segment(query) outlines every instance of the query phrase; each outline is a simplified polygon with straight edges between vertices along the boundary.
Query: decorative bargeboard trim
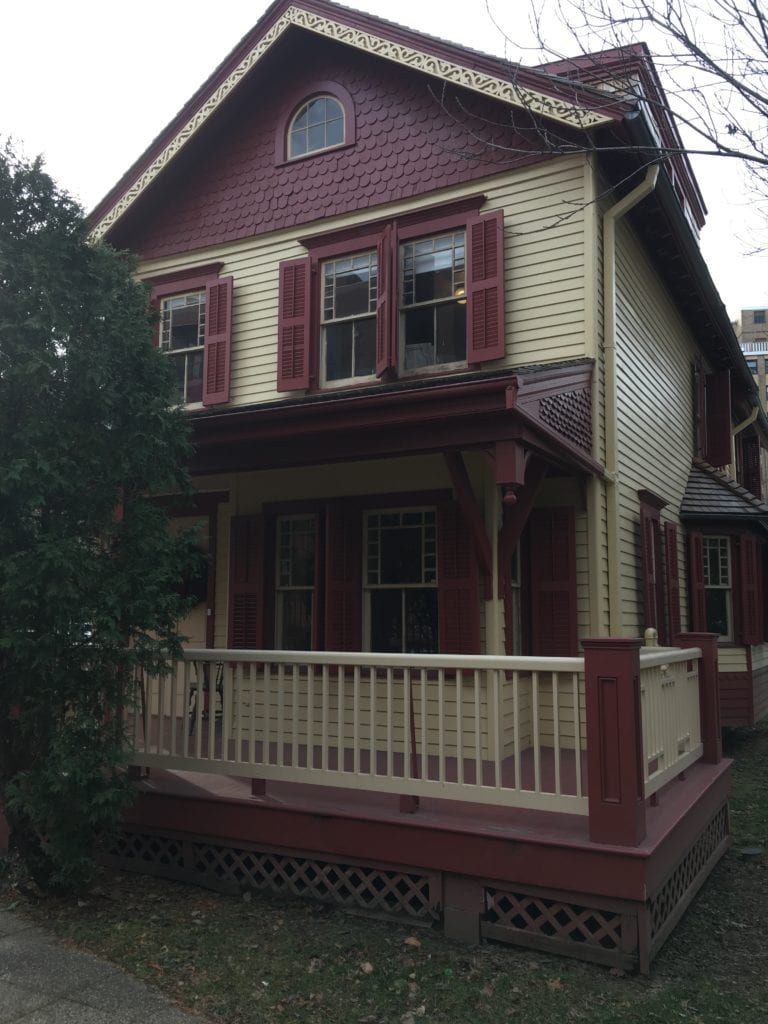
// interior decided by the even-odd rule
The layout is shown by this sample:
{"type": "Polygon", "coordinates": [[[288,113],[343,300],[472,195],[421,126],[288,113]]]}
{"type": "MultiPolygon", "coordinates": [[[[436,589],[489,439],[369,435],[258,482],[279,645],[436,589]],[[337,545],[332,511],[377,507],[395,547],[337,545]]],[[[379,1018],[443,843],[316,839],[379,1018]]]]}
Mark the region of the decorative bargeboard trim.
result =
{"type": "Polygon", "coordinates": [[[289,27],[294,25],[322,36],[492,98],[571,127],[582,129],[592,128],[612,121],[610,117],[546,94],[519,86],[487,73],[472,69],[292,6],[269,29],[230,74],[215,90],[168,144],[96,225],[91,233],[93,240],[101,239],[153,181],[289,27]]]}

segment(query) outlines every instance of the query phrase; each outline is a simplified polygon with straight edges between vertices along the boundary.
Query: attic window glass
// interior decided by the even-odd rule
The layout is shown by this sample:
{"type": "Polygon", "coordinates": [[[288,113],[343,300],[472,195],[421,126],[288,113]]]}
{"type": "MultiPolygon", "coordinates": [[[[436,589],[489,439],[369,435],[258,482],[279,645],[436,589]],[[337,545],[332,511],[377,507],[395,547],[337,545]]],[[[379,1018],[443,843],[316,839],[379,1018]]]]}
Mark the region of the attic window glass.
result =
{"type": "Polygon", "coordinates": [[[338,100],[331,96],[325,95],[311,99],[301,106],[291,122],[288,133],[288,158],[295,158],[340,145],[344,142],[344,111],[338,100]]]}
{"type": "Polygon", "coordinates": [[[160,349],[167,354],[172,361],[175,383],[181,401],[187,403],[201,402],[203,397],[204,336],[205,328],[206,302],[205,289],[164,298],[161,303],[160,338],[160,349]]]}

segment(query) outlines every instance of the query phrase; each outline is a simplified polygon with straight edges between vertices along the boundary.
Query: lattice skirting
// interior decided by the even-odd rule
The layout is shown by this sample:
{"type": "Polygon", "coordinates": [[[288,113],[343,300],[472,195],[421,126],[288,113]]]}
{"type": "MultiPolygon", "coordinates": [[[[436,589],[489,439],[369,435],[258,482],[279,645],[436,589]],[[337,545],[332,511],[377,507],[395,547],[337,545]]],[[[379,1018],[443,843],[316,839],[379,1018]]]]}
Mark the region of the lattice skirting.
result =
{"type": "Polygon", "coordinates": [[[647,903],[648,928],[650,945],[649,960],[655,955],[672,930],[716,863],[728,847],[730,840],[729,816],[728,807],[725,803],[714,815],[664,882],[647,903]]]}
{"type": "Polygon", "coordinates": [[[434,876],[390,865],[384,866],[369,862],[351,864],[325,857],[321,859],[301,853],[230,846],[211,841],[181,839],[155,833],[126,831],[119,836],[109,853],[108,860],[115,867],[184,880],[224,891],[260,890],[293,895],[365,911],[432,922],[439,918],[440,880],[434,876]]]}
{"type": "Polygon", "coordinates": [[[485,910],[480,932],[484,937],[626,968],[633,968],[637,963],[638,933],[638,907],[629,902],[603,900],[598,897],[525,888],[501,889],[486,887],[484,891],[485,910]]]}

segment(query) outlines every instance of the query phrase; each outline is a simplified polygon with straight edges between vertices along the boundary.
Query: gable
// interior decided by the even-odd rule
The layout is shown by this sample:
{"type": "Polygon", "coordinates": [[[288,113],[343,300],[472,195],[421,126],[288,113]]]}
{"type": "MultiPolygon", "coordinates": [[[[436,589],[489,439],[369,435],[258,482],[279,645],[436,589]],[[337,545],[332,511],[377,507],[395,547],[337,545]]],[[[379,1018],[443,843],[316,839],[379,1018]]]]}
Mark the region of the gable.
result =
{"type": "Polygon", "coordinates": [[[288,34],[295,36],[295,26],[316,37],[337,41],[347,48],[375,56],[397,66],[414,69],[432,77],[438,84],[458,86],[569,128],[582,130],[611,122],[617,115],[612,103],[594,94],[591,107],[580,100],[580,91],[568,83],[414,33],[360,13],[339,8],[325,0],[306,0],[300,5],[278,0],[232,56],[216,71],[169,126],[91,214],[93,238],[103,238],[156,181],[201,132],[242,88],[242,84],[288,34]]]}
{"type": "Polygon", "coordinates": [[[149,191],[109,234],[112,242],[150,259],[227,242],[372,207],[492,175],[533,160],[543,159],[534,137],[514,133],[505,105],[459,90],[442,91],[419,72],[378,61],[333,42],[303,36],[275,50],[261,70],[242,90],[202,138],[195,140],[166,173],[162,186],[149,191]],[[320,84],[336,84],[354,99],[355,143],[293,161],[284,161],[280,146],[290,112],[320,84]]]}

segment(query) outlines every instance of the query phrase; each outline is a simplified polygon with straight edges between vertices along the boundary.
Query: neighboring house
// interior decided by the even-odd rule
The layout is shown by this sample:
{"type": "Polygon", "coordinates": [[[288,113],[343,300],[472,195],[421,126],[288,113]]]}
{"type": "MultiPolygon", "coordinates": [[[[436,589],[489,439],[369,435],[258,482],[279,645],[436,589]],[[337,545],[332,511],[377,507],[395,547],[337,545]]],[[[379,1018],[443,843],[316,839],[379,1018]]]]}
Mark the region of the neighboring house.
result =
{"type": "MultiPolygon", "coordinates": [[[[661,94],[642,46],[530,71],[320,0],[278,0],[90,216],[94,236],[137,253],[159,315],[156,343],[167,353],[194,426],[196,503],[177,511],[207,523],[208,596],[183,629],[195,647],[221,649],[147,704],[161,719],[146,765],[195,768],[288,786],[280,799],[309,814],[298,829],[263,796],[250,803],[220,784],[214,797],[179,777],[144,801],[122,858],[217,884],[247,881],[313,890],[306,864],[336,864],[336,894],[352,865],[380,865],[368,893],[422,886],[404,913],[440,913],[451,932],[476,938],[480,910],[487,934],[645,967],[727,842],[726,772],[716,752],[716,724],[694,696],[695,726],[678,731],[663,754],[649,740],[650,674],[644,683],[643,729],[633,700],[595,695],[609,676],[634,687],[631,642],[614,644],[625,669],[577,667],[584,639],[638,637],[653,627],[663,644],[699,647],[686,630],[717,632],[727,687],[726,722],[749,723],[768,710],[768,649],[762,609],[762,566],[768,507],[761,502],[760,463],[766,425],[753,380],[697,247],[705,207],[685,156],[648,166],[646,147],[677,138],[675,126],[604,86],[630,63],[650,96],[661,94]],[[377,825],[355,802],[367,788],[378,801],[396,775],[404,802],[441,795],[479,803],[439,836],[418,816],[377,825]],[[518,800],[499,798],[513,845],[537,847],[511,860],[491,819],[484,778],[494,763],[497,790],[508,765],[518,800]],[[205,686],[220,711],[223,735],[207,728],[197,688],[205,686]],[[600,831],[598,806],[627,813],[618,832],[600,831]],[[495,667],[477,655],[534,658],[495,667]],[[264,868],[277,849],[295,867],[264,868]],[[234,649],[263,651],[243,667],[234,649]],[[380,729],[387,733],[388,753],[377,762],[380,729]],[[643,848],[640,860],[621,853],[616,844],[643,848]],[[695,782],[671,782],[690,766],[695,782]],[[667,801],[661,783],[684,788],[667,801]],[[531,752],[531,786],[522,784],[531,752]]],[[[643,664],[666,680],[675,657],[646,654],[643,664]]]]}
{"type": "Polygon", "coordinates": [[[768,355],[768,310],[764,307],[752,307],[741,310],[738,320],[733,325],[748,366],[755,379],[764,409],[768,409],[768,380],[766,362],[768,355]]]}

